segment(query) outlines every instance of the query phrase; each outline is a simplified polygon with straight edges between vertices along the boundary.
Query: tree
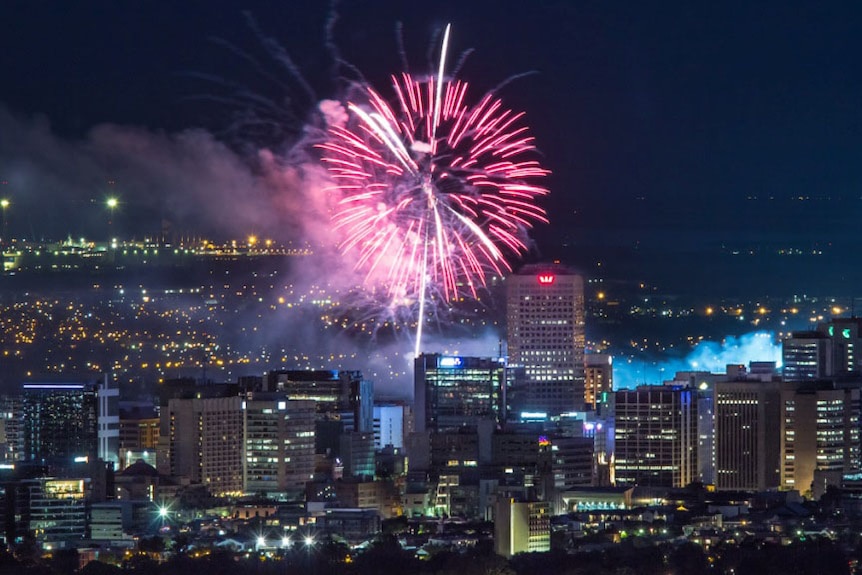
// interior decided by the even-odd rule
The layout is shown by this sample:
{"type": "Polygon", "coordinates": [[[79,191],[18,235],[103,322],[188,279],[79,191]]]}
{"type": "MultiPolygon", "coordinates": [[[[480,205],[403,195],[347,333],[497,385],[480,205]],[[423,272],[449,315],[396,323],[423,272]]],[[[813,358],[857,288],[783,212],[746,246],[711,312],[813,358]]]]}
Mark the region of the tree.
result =
{"type": "Polygon", "coordinates": [[[102,561],[94,560],[96,561],[91,561],[80,571],[80,575],[123,575],[123,570],[116,566],[101,562],[102,561]]]}
{"type": "Polygon", "coordinates": [[[705,555],[701,546],[690,542],[686,542],[673,549],[669,555],[668,560],[669,565],[676,575],[699,575],[706,571],[708,563],[705,555]]]}
{"type": "Polygon", "coordinates": [[[53,571],[61,575],[71,575],[77,571],[80,565],[79,552],[75,549],[63,549],[55,551],[50,561],[50,566],[53,571]]]}

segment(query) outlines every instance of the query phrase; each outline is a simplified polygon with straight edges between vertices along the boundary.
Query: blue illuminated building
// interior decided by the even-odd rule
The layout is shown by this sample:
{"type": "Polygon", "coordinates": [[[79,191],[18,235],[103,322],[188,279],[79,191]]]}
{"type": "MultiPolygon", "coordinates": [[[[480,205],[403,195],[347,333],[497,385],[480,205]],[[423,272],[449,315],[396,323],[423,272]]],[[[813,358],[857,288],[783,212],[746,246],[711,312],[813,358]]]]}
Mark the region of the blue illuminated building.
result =
{"type": "Polygon", "coordinates": [[[474,428],[483,420],[501,422],[505,419],[506,367],[504,360],[492,358],[446,356],[438,354],[423,354],[415,359],[414,384],[415,428],[417,432],[429,431],[438,432],[443,430],[469,427],[474,428]]]}

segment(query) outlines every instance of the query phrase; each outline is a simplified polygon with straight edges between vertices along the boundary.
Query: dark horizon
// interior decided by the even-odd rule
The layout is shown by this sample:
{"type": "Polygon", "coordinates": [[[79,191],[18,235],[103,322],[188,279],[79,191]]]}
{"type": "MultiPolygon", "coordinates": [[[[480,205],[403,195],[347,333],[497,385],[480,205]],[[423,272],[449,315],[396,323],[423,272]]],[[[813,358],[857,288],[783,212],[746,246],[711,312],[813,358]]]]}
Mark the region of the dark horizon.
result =
{"type": "MultiPolygon", "coordinates": [[[[225,237],[264,234],[282,242],[306,238],[311,219],[295,190],[303,181],[274,182],[266,170],[296,141],[318,100],[338,95],[349,67],[336,67],[336,52],[387,95],[389,74],[402,69],[395,26],[402,24],[406,57],[414,71],[430,70],[442,26],[453,23],[452,54],[471,52],[460,73],[480,92],[526,72],[499,91],[508,107],[525,111],[543,163],[553,172],[546,183],[553,192],[543,201],[552,222],[532,230],[536,248],[526,259],[590,260],[590,249],[663,250],[676,267],[700,264],[718,244],[804,249],[825,246],[837,263],[859,252],[854,226],[862,213],[858,145],[862,128],[862,77],[856,73],[855,57],[862,49],[858,33],[862,9],[850,3],[815,7],[798,1],[773,9],[741,3],[702,6],[596,5],[443,2],[429,5],[339,3],[331,47],[326,39],[329,5],[290,6],[259,0],[240,6],[225,1],[217,10],[203,4],[131,6],[101,1],[86,11],[58,2],[5,4],[0,9],[15,26],[0,37],[0,50],[16,56],[0,62],[0,76],[6,79],[0,106],[0,195],[12,202],[6,213],[9,235],[31,239],[152,235],[167,221],[176,229],[225,237]],[[249,115],[266,121],[260,129],[250,129],[249,115]],[[107,197],[118,197],[117,209],[106,208],[107,197]]],[[[825,282],[839,285],[847,274],[837,269],[825,282]]]]}

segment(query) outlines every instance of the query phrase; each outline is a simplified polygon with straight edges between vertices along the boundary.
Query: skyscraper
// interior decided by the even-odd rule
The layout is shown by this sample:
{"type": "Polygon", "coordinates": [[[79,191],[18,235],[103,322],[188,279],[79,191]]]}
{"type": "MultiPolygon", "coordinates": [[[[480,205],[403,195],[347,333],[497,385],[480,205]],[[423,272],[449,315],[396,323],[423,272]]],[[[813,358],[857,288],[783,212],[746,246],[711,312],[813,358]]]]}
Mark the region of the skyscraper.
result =
{"type": "Polygon", "coordinates": [[[414,383],[415,431],[422,432],[427,430],[436,432],[446,429],[477,426],[480,420],[499,420],[503,417],[506,371],[505,362],[490,358],[444,356],[439,354],[421,354],[414,362],[414,383]]]}
{"type": "Polygon", "coordinates": [[[675,487],[682,487],[696,479],[698,444],[697,404],[695,393],[691,388],[674,386],[641,386],[634,390],[621,390],[616,392],[615,477],[617,485],[629,485],[675,487]]]}
{"type": "Polygon", "coordinates": [[[715,456],[715,484],[718,489],[761,491],[778,488],[780,479],[780,438],[776,432],[780,427],[780,400],[779,381],[728,381],[714,383],[714,434],[715,456]]]}
{"type": "Polygon", "coordinates": [[[809,493],[817,497],[823,493],[826,484],[839,485],[842,474],[860,470],[860,405],[862,391],[858,382],[843,384],[832,381],[785,383],[781,393],[781,485],[783,489],[795,489],[804,494],[809,493]]]}
{"type": "Polygon", "coordinates": [[[832,365],[832,343],[830,338],[825,334],[815,331],[806,331],[804,332],[793,332],[791,336],[782,342],[783,378],[787,381],[800,381],[821,379],[829,376],[833,372],[832,365]]]}
{"type": "MultiPolygon", "coordinates": [[[[304,491],[306,483],[312,479],[314,471],[315,433],[314,429],[315,413],[315,403],[307,400],[288,400],[284,395],[270,394],[253,394],[242,402],[244,417],[244,456],[242,456],[243,485],[245,493],[261,493],[284,492],[299,493],[304,491]]],[[[373,435],[369,432],[370,442],[373,447],[373,435]]]]}
{"type": "Polygon", "coordinates": [[[50,465],[67,466],[76,458],[86,457],[94,461],[98,453],[98,407],[96,386],[90,384],[74,383],[30,383],[23,386],[22,407],[22,447],[21,460],[43,462],[50,465]]]}
{"type": "Polygon", "coordinates": [[[205,485],[212,493],[219,495],[239,493],[243,491],[243,461],[244,435],[242,406],[244,401],[240,396],[207,398],[171,399],[162,416],[169,418],[169,474],[176,477],[185,477],[192,483],[205,485]]]}
{"type": "Polygon", "coordinates": [[[834,318],[830,322],[818,325],[816,331],[793,332],[790,337],[783,341],[783,374],[785,381],[799,381],[819,379],[862,371],[862,357],[859,350],[862,349],[862,318],[834,318]]]}
{"type": "Polygon", "coordinates": [[[285,393],[293,400],[311,400],[315,402],[319,414],[334,414],[352,411],[354,424],[353,431],[366,432],[373,432],[373,382],[364,379],[361,372],[346,370],[275,370],[268,373],[265,391],[285,393]]]}
{"type": "Polygon", "coordinates": [[[551,415],[582,410],[585,402],[584,350],[585,344],[585,320],[583,280],[581,276],[559,264],[529,265],[507,279],[507,335],[509,365],[524,366],[526,373],[526,384],[512,403],[512,408],[517,411],[542,412],[551,415]]]}

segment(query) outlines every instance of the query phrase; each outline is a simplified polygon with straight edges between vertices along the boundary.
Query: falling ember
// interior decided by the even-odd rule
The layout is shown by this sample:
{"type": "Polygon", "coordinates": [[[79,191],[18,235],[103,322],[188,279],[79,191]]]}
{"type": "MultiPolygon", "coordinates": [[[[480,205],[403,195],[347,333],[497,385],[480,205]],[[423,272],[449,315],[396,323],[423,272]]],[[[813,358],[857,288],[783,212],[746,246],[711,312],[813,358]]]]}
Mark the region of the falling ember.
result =
{"type": "Polygon", "coordinates": [[[319,145],[339,198],[332,219],[344,239],[339,247],[372,286],[385,289],[390,300],[407,301],[418,308],[416,350],[418,355],[425,306],[428,301],[452,301],[464,297],[476,298],[479,290],[487,285],[487,277],[511,270],[506,256],[519,256],[527,250],[527,231],[537,222],[547,222],[545,211],[534,202],[549,191],[534,182],[550,173],[533,158],[534,141],[523,121],[525,115],[508,110],[494,93],[488,93],[472,104],[465,81],[444,77],[449,30],[447,26],[437,75],[418,78],[406,73],[391,77],[395,97],[390,101],[368,85],[362,91],[363,101],[348,103],[350,115],[345,126],[330,126],[328,141],[319,145]]]}

